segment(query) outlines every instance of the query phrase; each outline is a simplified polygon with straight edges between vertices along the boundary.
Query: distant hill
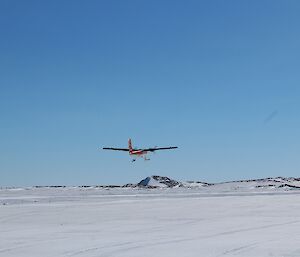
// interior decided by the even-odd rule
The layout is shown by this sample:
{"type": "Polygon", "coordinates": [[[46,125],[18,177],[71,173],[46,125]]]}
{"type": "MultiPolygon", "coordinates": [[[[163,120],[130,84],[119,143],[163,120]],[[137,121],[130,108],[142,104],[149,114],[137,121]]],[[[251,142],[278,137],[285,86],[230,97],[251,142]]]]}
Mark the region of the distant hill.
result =
{"type": "Polygon", "coordinates": [[[197,181],[180,182],[170,178],[156,175],[142,179],[138,184],[129,184],[134,187],[151,188],[203,188],[216,189],[217,191],[240,190],[263,189],[274,189],[278,188],[291,189],[300,189],[300,178],[287,178],[281,177],[260,179],[246,180],[235,181],[216,183],[209,183],[197,181]]]}
{"type": "Polygon", "coordinates": [[[258,191],[291,190],[300,190],[300,178],[295,178],[291,177],[287,178],[281,177],[257,179],[232,181],[216,183],[210,183],[199,181],[189,181],[183,182],[172,179],[168,177],[156,175],[151,176],[146,178],[137,183],[132,183],[124,185],[89,185],[73,186],[73,187],[61,185],[39,186],[24,188],[4,187],[0,188],[0,190],[8,190],[12,191],[29,190],[33,188],[38,189],[44,189],[48,188],[55,189],[66,190],[67,191],[73,188],[76,188],[81,190],[106,189],[122,188],[127,189],[176,189],[174,188],[183,189],[193,189],[205,192],[228,192],[243,191],[241,192],[254,191],[252,192],[258,191]]]}

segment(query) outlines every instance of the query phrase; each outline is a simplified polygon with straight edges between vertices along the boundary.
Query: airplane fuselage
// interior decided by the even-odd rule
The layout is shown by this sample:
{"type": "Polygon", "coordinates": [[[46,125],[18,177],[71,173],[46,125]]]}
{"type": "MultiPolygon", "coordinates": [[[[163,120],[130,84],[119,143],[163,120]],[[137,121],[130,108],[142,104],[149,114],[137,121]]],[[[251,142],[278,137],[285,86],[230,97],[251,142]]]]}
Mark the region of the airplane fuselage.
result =
{"type": "Polygon", "coordinates": [[[147,151],[139,150],[133,150],[128,153],[131,155],[144,155],[148,153],[147,151]]]}

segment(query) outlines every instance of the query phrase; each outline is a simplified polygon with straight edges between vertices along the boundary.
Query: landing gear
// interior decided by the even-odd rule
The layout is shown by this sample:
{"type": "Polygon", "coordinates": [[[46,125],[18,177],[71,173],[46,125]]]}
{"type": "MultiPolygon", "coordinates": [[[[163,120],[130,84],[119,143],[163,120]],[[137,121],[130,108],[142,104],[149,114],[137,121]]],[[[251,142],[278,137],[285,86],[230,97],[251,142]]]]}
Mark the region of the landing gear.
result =
{"type": "Polygon", "coordinates": [[[132,159],[132,162],[135,162],[136,160],[137,159],[132,159]]]}

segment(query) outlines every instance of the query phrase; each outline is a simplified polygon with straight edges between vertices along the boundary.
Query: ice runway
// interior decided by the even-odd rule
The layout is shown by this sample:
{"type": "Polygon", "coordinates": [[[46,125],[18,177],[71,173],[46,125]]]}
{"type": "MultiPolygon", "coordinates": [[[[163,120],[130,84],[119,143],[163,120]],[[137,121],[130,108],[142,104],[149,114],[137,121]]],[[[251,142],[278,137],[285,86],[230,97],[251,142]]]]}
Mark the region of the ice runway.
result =
{"type": "Polygon", "coordinates": [[[203,193],[198,190],[162,189],[143,190],[133,189],[87,189],[69,188],[56,189],[0,190],[0,257],[45,257],[52,256],[105,257],[177,256],[196,257],[202,256],[206,257],[229,256],[250,257],[257,256],[300,257],[300,195],[298,191],[292,192],[258,192],[242,194],[238,193],[227,194],[207,192],[203,193]]]}

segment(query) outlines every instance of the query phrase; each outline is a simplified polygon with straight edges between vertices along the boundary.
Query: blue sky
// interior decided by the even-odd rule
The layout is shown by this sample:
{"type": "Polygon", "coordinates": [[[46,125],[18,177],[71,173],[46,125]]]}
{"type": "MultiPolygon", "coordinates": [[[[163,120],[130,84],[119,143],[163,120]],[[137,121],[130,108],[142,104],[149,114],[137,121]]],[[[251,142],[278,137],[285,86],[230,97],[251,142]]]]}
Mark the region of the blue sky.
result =
{"type": "Polygon", "coordinates": [[[274,176],[299,176],[300,162],[299,154],[300,150],[300,62],[300,1],[112,1],[15,1],[0,2],[0,186],[111,184],[134,183],[149,175],[158,174],[181,180],[201,180],[209,182],[274,176]],[[126,153],[98,151],[98,147],[109,146],[126,147],[129,136],[137,147],[178,145],[179,150],[159,152],[149,162],[139,161],[133,164],[126,153]]]}

